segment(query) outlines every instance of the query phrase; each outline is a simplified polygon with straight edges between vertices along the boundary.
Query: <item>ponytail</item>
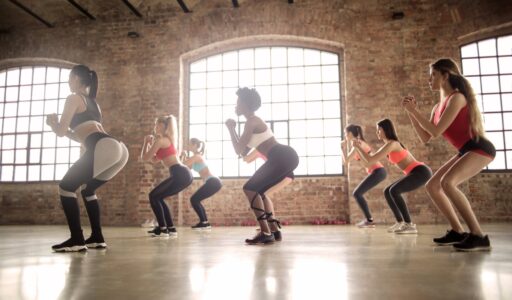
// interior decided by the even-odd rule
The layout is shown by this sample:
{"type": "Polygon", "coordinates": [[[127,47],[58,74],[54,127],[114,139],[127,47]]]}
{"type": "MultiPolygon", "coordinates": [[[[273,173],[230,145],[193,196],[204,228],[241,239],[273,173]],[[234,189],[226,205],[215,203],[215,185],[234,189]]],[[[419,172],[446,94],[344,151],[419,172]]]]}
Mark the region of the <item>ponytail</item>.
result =
{"type": "Polygon", "coordinates": [[[76,65],[72,68],[71,73],[79,77],[80,81],[84,86],[88,88],[88,94],[89,98],[95,100],[97,95],[98,85],[98,79],[97,74],[95,71],[84,65],[76,65]]]}
{"type": "Polygon", "coordinates": [[[98,85],[98,80],[97,73],[93,70],[91,70],[90,73],[91,79],[91,83],[89,87],[89,96],[90,98],[95,100],[97,95],[98,85]]]}
{"type": "Polygon", "coordinates": [[[365,141],[363,134],[363,131],[361,126],[354,124],[349,124],[345,129],[346,131],[351,133],[354,137],[359,139],[363,141],[365,141]]]}

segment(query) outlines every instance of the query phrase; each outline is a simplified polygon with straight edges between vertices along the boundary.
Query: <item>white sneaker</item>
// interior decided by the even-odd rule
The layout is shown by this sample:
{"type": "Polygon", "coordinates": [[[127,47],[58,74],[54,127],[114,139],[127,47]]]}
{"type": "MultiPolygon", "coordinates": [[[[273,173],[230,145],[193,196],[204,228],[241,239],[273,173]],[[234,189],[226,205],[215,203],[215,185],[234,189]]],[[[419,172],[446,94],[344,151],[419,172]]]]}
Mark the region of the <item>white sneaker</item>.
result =
{"type": "Polygon", "coordinates": [[[397,222],[386,230],[388,231],[386,232],[392,233],[396,232],[403,224],[406,224],[403,222],[397,222]]]}
{"type": "Polygon", "coordinates": [[[355,225],[360,228],[375,228],[375,226],[374,222],[371,222],[366,219],[365,219],[355,224],[355,225]]]}
{"type": "Polygon", "coordinates": [[[393,233],[400,234],[417,234],[418,232],[416,226],[416,224],[410,223],[403,223],[403,224],[399,229],[395,230],[395,232],[393,233]]]}

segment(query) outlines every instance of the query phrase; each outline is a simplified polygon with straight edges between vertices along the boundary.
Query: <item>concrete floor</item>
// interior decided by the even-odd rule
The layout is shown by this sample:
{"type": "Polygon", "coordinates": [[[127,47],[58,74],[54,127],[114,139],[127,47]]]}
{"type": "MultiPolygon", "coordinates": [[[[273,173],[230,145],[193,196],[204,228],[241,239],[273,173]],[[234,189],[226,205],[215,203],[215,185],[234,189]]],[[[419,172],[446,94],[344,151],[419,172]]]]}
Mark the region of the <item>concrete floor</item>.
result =
{"type": "Polygon", "coordinates": [[[142,228],[105,228],[104,232],[109,246],[108,250],[90,250],[85,253],[59,254],[51,252],[50,246],[67,238],[67,226],[0,226],[0,299],[228,299],[305,299],[312,300],[337,299],[512,299],[512,224],[490,224],[483,227],[490,234],[493,250],[489,253],[461,253],[452,251],[451,247],[435,247],[430,240],[445,231],[445,226],[419,226],[420,234],[416,236],[401,236],[385,233],[385,226],[362,230],[349,225],[341,226],[289,226],[284,229],[284,241],[270,246],[245,246],[242,241],[254,233],[254,227],[218,227],[209,232],[194,232],[187,228],[179,228],[179,237],[175,239],[156,239],[145,236],[142,228]]]}

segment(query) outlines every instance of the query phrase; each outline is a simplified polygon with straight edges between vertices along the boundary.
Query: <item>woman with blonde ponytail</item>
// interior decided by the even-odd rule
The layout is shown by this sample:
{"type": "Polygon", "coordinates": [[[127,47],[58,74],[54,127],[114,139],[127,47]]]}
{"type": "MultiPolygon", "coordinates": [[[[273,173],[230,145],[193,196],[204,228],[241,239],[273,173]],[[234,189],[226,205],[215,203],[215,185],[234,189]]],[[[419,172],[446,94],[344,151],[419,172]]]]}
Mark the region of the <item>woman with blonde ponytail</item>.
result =
{"type": "Polygon", "coordinates": [[[189,169],[181,163],[176,151],[177,139],[177,125],[176,118],[172,115],[157,117],[153,131],[155,135],[147,135],[144,139],[141,155],[142,161],[150,161],[154,163],[159,163],[160,161],[169,169],[170,177],[166,179],[156,186],[149,194],[149,198],[151,206],[159,225],[149,232],[153,237],[162,237],[177,236],[177,232],[174,226],[170,211],[164,199],[177,194],[190,185],[193,180],[192,175],[189,169]]]}
{"type": "Polygon", "coordinates": [[[456,250],[469,251],[490,250],[490,242],[488,236],[484,236],[479,223],[466,197],[458,187],[462,183],[468,180],[477,174],[494,159],[496,151],[492,143],[485,138],[481,115],[478,108],[474,92],[468,80],[461,74],[458,65],[451,59],[440,59],[430,66],[430,74],[429,83],[431,90],[440,91],[440,102],[434,106],[430,119],[425,118],[417,109],[416,99],[410,95],[402,100],[402,105],[407,111],[413,126],[419,137],[424,143],[441,135],[459,151],[438,170],[427,184],[427,191],[438,208],[450,222],[451,228],[444,237],[434,238],[434,242],[439,245],[453,245],[456,250]],[[469,228],[470,232],[466,234],[456,214],[453,205],[457,209],[469,228]]]}
{"type": "MultiPolygon", "coordinates": [[[[190,201],[192,206],[200,219],[198,223],[191,228],[194,230],[201,230],[210,229],[211,227],[207,217],[206,212],[201,202],[217,193],[221,189],[222,184],[220,179],[212,174],[203,157],[205,152],[205,143],[196,138],[191,138],[185,150],[192,152],[192,155],[184,160],[184,164],[191,169],[195,171],[200,175],[204,182],[204,183],[191,197],[190,201]]],[[[184,157],[187,157],[187,152],[184,152],[184,157]]]]}

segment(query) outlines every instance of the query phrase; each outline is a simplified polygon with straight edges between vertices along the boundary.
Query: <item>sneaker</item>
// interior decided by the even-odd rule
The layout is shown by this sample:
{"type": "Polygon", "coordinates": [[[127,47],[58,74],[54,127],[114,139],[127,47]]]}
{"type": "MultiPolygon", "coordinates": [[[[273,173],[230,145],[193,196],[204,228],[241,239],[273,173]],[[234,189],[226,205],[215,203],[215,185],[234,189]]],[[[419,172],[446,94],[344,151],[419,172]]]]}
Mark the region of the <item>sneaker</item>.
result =
{"type": "Polygon", "coordinates": [[[141,227],[146,228],[150,228],[155,226],[153,220],[147,219],[141,224],[141,227]]]}
{"type": "Polygon", "coordinates": [[[365,219],[361,221],[357,223],[356,222],[356,226],[360,228],[375,228],[375,225],[373,221],[369,221],[366,219],[365,219]]]}
{"type": "Polygon", "coordinates": [[[397,222],[386,230],[388,231],[386,232],[393,233],[401,227],[404,223],[405,222],[397,222]]]}
{"type": "Polygon", "coordinates": [[[166,229],[162,229],[158,226],[157,226],[152,230],[147,232],[153,237],[169,237],[169,233],[167,227],[166,229]]]}
{"type": "Polygon", "coordinates": [[[393,233],[398,234],[417,234],[418,232],[416,226],[416,224],[410,223],[402,223],[404,224],[393,233]]]}
{"type": "Polygon", "coordinates": [[[52,250],[56,252],[78,252],[85,251],[87,250],[87,246],[86,246],[84,241],[83,238],[79,239],[75,239],[71,238],[60,244],[54,245],[52,246],[52,250]]]}
{"type": "Polygon", "coordinates": [[[177,237],[178,235],[178,233],[175,227],[167,227],[167,232],[170,237],[177,237]]]}
{"type": "Polygon", "coordinates": [[[489,238],[487,235],[483,237],[469,233],[465,239],[462,242],[456,243],[452,246],[458,251],[490,251],[491,249],[489,238]]]}
{"type": "Polygon", "coordinates": [[[281,231],[277,230],[279,231],[276,231],[272,232],[273,237],[274,235],[274,240],[277,241],[282,241],[282,235],[281,231]]]}
{"type": "Polygon", "coordinates": [[[193,226],[191,226],[192,230],[206,230],[211,229],[211,226],[209,222],[203,223],[205,222],[199,222],[199,223],[193,226]]]}
{"type": "Polygon", "coordinates": [[[267,235],[261,232],[251,239],[246,239],[245,242],[250,245],[257,245],[270,244],[274,243],[275,239],[273,234],[267,235]]]}
{"type": "Polygon", "coordinates": [[[453,245],[453,244],[461,242],[467,237],[468,233],[459,233],[453,230],[448,230],[446,234],[443,236],[438,238],[434,238],[433,241],[435,243],[442,246],[445,245],[453,245]]]}
{"type": "Polygon", "coordinates": [[[96,249],[103,249],[107,248],[107,244],[105,242],[103,236],[97,237],[92,236],[85,240],[85,245],[86,243],[87,248],[96,249]]]}

